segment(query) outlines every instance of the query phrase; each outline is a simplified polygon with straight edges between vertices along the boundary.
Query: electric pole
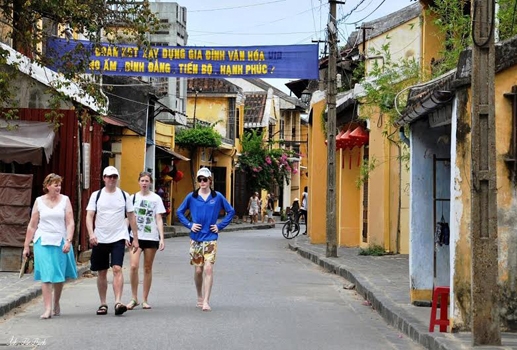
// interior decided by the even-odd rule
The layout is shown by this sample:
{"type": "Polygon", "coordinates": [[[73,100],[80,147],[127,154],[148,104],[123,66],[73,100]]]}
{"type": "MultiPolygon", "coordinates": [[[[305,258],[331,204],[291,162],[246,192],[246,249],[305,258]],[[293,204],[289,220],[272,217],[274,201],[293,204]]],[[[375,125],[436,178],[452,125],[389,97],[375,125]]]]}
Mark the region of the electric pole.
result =
{"type": "Polygon", "coordinates": [[[471,271],[472,275],[471,294],[472,327],[473,345],[501,345],[498,276],[498,247],[496,163],[495,106],[495,49],[494,44],[495,0],[474,0],[471,7],[473,48],[472,52],[472,73],[471,82],[472,96],[471,119],[471,215],[471,271]]]}
{"type": "Polygon", "coordinates": [[[337,257],[337,232],[336,207],[336,139],[336,98],[337,92],[336,77],[337,53],[338,55],[337,42],[337,36],[336,9],[337,3],[343,4],[343,2],[333,0],[329,0],[330,10],[330,15],[327,28],[328,32],[329,48],[329,53],[327,83],[327,154],[328,161],[327,172],[326,230],[326,257],[337,257]]]}

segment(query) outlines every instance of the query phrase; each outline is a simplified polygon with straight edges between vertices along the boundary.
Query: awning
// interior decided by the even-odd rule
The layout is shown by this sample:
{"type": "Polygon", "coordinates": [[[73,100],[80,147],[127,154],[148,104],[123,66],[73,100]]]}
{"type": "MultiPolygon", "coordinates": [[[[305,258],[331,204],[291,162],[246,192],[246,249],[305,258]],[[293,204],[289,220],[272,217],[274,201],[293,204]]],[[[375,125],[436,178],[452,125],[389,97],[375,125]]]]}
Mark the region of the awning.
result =
{"type": "Polygon", "coordinates": [[[124,127],[128,127],[129,123],[126,121],[122,121],[111,117],[105,116],[103,116],[102,119],[105,123],[112,125],[124,127]]]}
{"type": "Polygon", "coordinates": [[[170,155],[174,158],[186,161],[190,161],[190,159],[168,148],[162,147],[160,146],[156,146],[156,149],[164,152],[170,155]]]}
{"type": "Polygon", "coordinates": [[[53,151],[55,135],[52,124],[45,122],[14,120],[7,122],[4,120],[0,120],[0,160],[7,163],[16,162],[20,164],[31,163],[34,165],[42,165],[44,154],[48,164],[53,151]]]}

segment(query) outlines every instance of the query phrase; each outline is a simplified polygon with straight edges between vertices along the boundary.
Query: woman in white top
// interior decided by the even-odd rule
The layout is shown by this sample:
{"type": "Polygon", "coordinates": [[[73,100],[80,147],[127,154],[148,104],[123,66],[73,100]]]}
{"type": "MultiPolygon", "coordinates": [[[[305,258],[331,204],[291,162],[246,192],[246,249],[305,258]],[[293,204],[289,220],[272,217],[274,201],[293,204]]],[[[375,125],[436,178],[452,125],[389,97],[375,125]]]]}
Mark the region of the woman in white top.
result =
{"type": "MultiPolygon", "coordinates": [[[[152,309],[148,302],[148,296],[150,291],[152,280],[152,268],[156,252],[165,248],[163,222],[162,214],[166,212],[163,202],[160,196],[151,191],[152,182],[152,175],[147,172],[141,172],[138,179],[140,191],[133,195],[131,199],[134,205],[134,211],[138,232],[139,249],[131,251],[130,260],[130,277],[132,293],[132,298],[126,308],[130,310],[139,305],[138,298],[138,290],[139,278],[138,274],[140,258],[141,253],[144,252],[144,271],[142,309],[152,309]]],[[[133,234],[130,233],[130,238],[132,242],[133,234]]]]}
{"type": "Polygon", "coordinates": [[[27,257],[30,253],[30,242],[34,240],[34,279],[42,281],[42,292],[45,311],[39,318],[43,319],[50,319],[52,315],[60,316],[60,299],[65,279],[70,278],[77,279],[77,270],[72,243],[74,232],[74,220],[72,207],[68,197],[60,194],[62,179],[59,175],[52,173],[44,178],[43,187],[44,195],[37,198],[32,209],[31,218],[27,229],[23,255],[27,257]],[[54,306],[52,312],[52,288],[54,292],[53,299],[54,306]]]}

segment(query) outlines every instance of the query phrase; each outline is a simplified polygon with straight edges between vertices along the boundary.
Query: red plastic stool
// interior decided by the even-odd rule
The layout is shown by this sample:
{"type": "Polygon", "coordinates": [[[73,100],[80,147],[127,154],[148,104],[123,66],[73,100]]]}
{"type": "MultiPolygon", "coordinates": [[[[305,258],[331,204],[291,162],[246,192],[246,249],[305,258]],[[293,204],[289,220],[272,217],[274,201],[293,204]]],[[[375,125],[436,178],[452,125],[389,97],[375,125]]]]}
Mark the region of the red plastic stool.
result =
{"type": "Polygon", "coordinates": [[[446,286],[439,286],[434,288],[432,307],[430,321],[429,332],[434,332],[435,326],[440,325],[440,332],[447,332],[447,326],[449,326],[448,311],[448,302],[450,291],[450,287],[446,286]],[[439,297],[440,299],[440,319],[436,319],[437,306],[439,297]]]}

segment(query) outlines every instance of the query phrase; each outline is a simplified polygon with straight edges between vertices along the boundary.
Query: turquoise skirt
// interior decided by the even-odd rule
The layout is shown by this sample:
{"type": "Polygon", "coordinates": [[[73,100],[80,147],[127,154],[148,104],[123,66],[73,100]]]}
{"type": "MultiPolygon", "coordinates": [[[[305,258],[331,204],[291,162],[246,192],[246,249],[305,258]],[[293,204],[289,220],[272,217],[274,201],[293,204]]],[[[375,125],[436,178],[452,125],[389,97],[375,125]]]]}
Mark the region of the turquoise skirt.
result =
{"type": "Polygon", "coordinates": [[[34,280],[43,282],[44,283],[59,283],[63,282],[67,279],[77,279],[77,270],[74,253],[72,248],[67,254],[63,253],[64,239],[60,246],[46,245],[41,245],[41,237],[34,244],[34,280]]]}

